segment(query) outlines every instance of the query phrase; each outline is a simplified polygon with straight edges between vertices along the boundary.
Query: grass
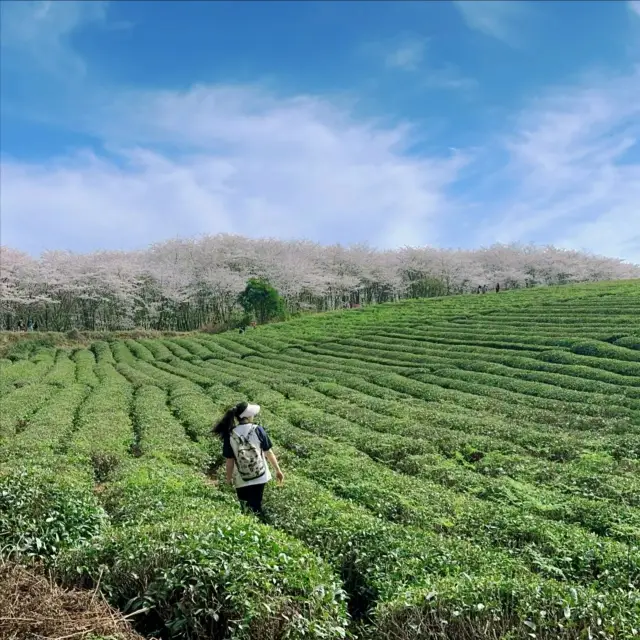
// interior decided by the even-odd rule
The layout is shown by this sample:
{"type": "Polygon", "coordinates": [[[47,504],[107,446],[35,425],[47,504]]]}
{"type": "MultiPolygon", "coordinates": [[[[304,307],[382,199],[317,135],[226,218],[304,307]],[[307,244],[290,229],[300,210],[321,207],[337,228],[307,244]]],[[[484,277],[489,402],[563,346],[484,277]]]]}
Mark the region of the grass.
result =
{"type": "Polygon", "coordinates": [[[640,630],[640,282],[632,281],[411,301],[305,317],[239,334],[101,335],[72,344],[42,338],[15,344],[0,365],[3,411],[0,428],[0,549],[12,561],[44,563],[65,586],[98,588],[113,605],[134,616],[138,630],[147,635],[245,640],[359,637],[366,640],[565,638],[632,639],[640,630]],[[232,493],[223,487],[220,445],[208,435],[214,418],[243,398],[263,405],[262,419],[275,444],[288,480],[266,491],[267,526],[241,513],[232,493]]]}

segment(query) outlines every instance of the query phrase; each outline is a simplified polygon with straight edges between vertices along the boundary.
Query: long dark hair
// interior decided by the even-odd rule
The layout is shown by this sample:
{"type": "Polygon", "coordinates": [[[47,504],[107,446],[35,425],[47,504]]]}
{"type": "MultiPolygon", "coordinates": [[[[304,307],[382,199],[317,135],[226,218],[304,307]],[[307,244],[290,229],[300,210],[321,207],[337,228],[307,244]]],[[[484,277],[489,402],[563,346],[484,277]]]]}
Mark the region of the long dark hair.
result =
{"type": "Polygon", "coordinates": [[[233,428],[235,423],[235,420],[240,418],[240,416],[248,407],[248,402],[242,402],[228,410],[214,427],[213,429],[213,433],[221,438],[221,439],[228,435],[233,428]]]}

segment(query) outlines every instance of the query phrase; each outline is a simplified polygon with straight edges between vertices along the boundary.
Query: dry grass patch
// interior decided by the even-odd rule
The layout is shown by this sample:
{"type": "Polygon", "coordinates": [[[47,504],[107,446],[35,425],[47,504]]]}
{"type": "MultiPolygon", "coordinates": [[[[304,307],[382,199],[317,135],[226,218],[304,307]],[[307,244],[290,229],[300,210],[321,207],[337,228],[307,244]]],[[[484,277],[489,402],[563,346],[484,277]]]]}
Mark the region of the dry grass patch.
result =
{"type": "Polygon", "coordinates": [[[59,586],[41,571],[35,568],[26,568],[14,563],[0,562],[0,640],[76,640],[98,638],[113,640],[140,640],[140,636],[134,633],[123,615],[112,609],[98,592],[74,589],[65,589],[59,586]]]}

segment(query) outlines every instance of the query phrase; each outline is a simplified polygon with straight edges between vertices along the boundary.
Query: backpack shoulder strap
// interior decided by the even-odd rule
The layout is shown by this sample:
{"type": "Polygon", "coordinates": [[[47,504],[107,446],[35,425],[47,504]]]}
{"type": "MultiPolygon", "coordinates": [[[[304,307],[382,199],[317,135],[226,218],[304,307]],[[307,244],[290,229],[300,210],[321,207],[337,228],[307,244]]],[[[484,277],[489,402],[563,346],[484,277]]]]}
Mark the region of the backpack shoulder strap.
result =
{"type": "Polygon", "coordinates": [[[257,425],[253,424],[251,424],[249,428],[247,436],[249,436],[256,432],[257,430],[257,425]]]}
{"type": "Polygon", "coordinates": [[[246,443],[250,442],[251,436],[257,432],[257,425],[250,424],[248,429],[246,435],[242,435],[237,433],[234,428],[230,433],[230,435],[237,443],[246,443]]]}

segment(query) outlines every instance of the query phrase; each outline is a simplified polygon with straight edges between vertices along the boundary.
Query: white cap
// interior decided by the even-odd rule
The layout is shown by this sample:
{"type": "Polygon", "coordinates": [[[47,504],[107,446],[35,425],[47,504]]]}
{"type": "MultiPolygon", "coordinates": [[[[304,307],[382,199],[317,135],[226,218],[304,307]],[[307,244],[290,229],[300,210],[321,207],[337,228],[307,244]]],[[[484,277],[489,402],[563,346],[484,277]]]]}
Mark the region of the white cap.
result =
{"type": "Polygon", "coordinates": [[[240,414],[239,418],[251,418],[256,416],[260,411],[260,406],[256,404],[248,404],[247,408],[240,414]]]}

